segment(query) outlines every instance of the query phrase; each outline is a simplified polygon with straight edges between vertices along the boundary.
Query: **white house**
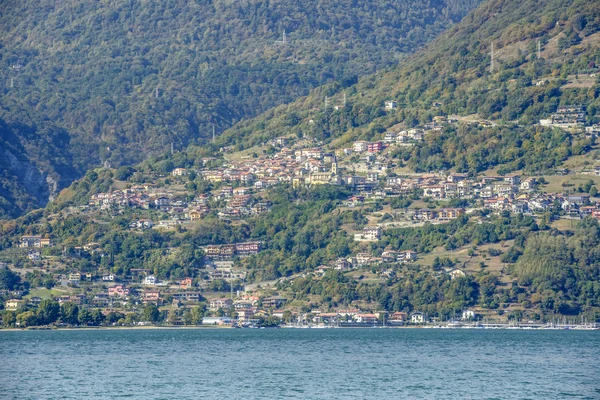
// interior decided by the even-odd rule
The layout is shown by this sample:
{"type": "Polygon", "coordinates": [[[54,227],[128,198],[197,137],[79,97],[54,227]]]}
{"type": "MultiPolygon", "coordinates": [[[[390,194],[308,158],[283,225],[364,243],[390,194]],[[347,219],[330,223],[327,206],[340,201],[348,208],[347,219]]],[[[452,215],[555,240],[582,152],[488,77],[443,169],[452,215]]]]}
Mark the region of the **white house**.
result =
{"type": "Polygon", "coordinates": [[[472,310],[467,309],[462,311],[462,320],[473,320],[475,317],[475,312],[472,310]]]}
{"type": "Polygon", "coordinates": [[[421,324],[424,323],[425,319],[423,314],[419,312],[415,312],[411,314],[411,323],[417,324],[421,324]]]}
{"type": "Polygon", "coordinates": [[[368,142],[364,141],[358,141],[353,143],[353,151],[357,153],[361,153],[367,151],[368,147],[368,142]]]}
{"type": "Polygon", "coordinates": [[[182,176],[187,174],[187,170],[184,168],[176,168],[172,171],[172,175],[175,176],[182,176]]]}
{"type": "Polygon", "coordinates": [[[156,285],[157,281],[156,277],[154,275],[150,275],[144,278],[144,285],[147,285],[152,286],[156,285]]]}
{"type": "Polygon", "coordinates": [[[355,236],[354,240],[357,241],[378,241],[380,238],[382,233],[382,229],[379,227],[367,227],[363,229],[362,233],[359,233],[355,234],[355,236]]]}

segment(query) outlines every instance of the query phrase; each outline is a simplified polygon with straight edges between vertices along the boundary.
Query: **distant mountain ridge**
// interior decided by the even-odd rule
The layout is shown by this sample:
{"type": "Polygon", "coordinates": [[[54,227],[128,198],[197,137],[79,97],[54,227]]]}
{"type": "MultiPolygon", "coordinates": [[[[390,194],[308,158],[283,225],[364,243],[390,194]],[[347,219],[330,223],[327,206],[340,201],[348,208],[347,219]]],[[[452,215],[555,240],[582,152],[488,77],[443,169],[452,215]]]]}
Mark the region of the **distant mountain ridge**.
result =
{"type": "MultiPolygon", "coordinates": [[[[0,7],[0,100],[8,119],[21,123],[33,118],[51,123],[68,135],[68,148],[60,150],[72,159],[75,176],[108,160],[113,166],[141,161],[148,154],[166,149],[172,144],[179,149],[191,142],[201,143],[211,136],[213,127],[219,132],[238,121],[307,94],[309,89],[334,80],[348,86],[356,81],[356,77],[395,64],[460,19],[478,4],[479,0],[393,1],[389,0],[369,1],[345,0],[337,2],[298,1],[190,1],[146,2],[135,0],[108,2],[66,0],[58,3],[25,1],[5,2],[0,7]]],[[[41,165],[52,162],[32,156],[41,165]]]]}

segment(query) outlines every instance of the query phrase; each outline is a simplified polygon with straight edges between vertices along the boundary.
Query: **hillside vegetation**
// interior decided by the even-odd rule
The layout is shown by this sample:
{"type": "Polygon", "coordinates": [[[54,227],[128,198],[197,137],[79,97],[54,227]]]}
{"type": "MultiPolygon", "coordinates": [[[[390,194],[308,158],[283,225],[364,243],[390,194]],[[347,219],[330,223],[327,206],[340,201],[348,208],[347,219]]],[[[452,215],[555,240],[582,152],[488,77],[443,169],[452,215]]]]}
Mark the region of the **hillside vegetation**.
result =
{"type": "MultiPolygon", "coordinates": [[[[594,72],[600,63],[600,10],[596,2],[552,0],[542,2],[534,1],[491,0],[484,4],[417,54],[393,69],[361,78],[357,84],[347,88],[335,84],[316,89],[310,95],[291,104],[278,107],[253,120],[239,123],[223,135],[221,145],[235,145],[237,150],[263,143],[267,138],[280,135],[305,135],[343,146],[357,139],[378,139],[385,130],[398,124],[410,127],[429,122],[435,115],[475,115],[479,119],[490,119],[506,124],[523,135],[532,134],[521,130],[524,125],[529,125],[549,116],[560,105],[582,105],[587,107],[588,123],[597,122],[596,112],[600,104],[600,88],[595,77],[585,85],[569,84],[569,79],[578,74],[594,72]],[[397,102],[397,110],[385,110],[383,103],[389,99],[397,102]],[[494,69],[490,68],[492,42],[495,47],[494,69]],[[540,44],[540,59],[536,56],[538,40],[540,44]],[[324,107],[325,96],[330,106],[324,107]]],[[[413,163],[428,164],[427,158],[443,157],[445,140],[436,144],[437,150],[419,158],[413,163]]],[[[469,148],[475,152],[485,150],[485,140],[482,145],[469,148]]],[[[496,136],[489,128],[483,135],[496,136]]],[[[464,150],[454,155],[467,157],[464,150]]],[[[439,163],[432,162],[430,167],[437,168],[439,163]]],[[[456,166],[458,160],[448,165],[456,166]]]]}
{"type": "MultiPolygon", "coordinates": [[[[181,150],[150,155],[137,165],[90,170],[44,209],[0,224],[0,263],[7,264],[5,290],[63,287],[70,295],[85,295],[90,307],[100,307],[95,298],[117,283],[131,285],[134,301],[143,301],[147,286],[161,282],[162,312],[177,318],[194,309],[206,316],[234,316],[239,310],[204,306],[239,289],[238,299],[249,292],[268,303],[259,315],[273,317],[283,297],[288,319],[341,312],[355,307],[363,312],[423,312],[436,319],[453,319],[463,311],[471,311],[471,318],[551,323],[566,317],[600,322],[600,209],[597,134],[583,132],[583,125],[597,124],[600,89],[596,76],[600,62],[600,10],[593,1],[535,1],[489,0],[430,45],[400,65],[355,80],[335,79],[292,103],[276,107],[254,119],[240,122],[211,143],[195,143],[181,150]],[[551,126],[537,124],[562,106],[583,105],[585,116],[577,111],[576,123],[551,126]],[[182,307],[173,300],[183,286],[203,294],[182,307]],[[20,283],[7,270],[19,272],[20,283]],[[353,145],[357,139],[373,141],[353,145]],[[494,42],[494,67],[490,57],[494,42]]],[[[104,134],[100,156],[117,160],[115,142],[104,134]]],[[[168,103],[150,95],[155,83],[140,84],[150,108],[168,103]]],[[[137,312],[129,300],[121,305],[120,312],[137,312]]],[[[151,149],[153,136],[141,136],[151,149]]],[[[5,322],[15,313],[6,311],[5,322]]]]}
{"type": "MultiPolygon", "coordinates": [[[[113,166],[141,161],[149,153],[164,150],[172,144],[179,149],[191,142],[201,143],[212,136],[213,126],[217,134],[237,121],[256,115],[274,106],[292,101],[317,86],[334,81],[349,86],[358,77],[395,64],[459,20],[478,4],[478,0],[438,0],[425,3],[413,0],[368,2],[347,0],[338,2],[241,1],[237,2],[172,0],[167,2],[123,1],[86,1],[36,2],[27,0],[19,2],[4,2],[0,7],[0,100],[8,119],[24,125],[52,147],[54,138],[38,123],[29,124],[31,119],[49,121],[57,126],[65,137],[59,156],[71,157],[69,174],[43,168],[42,174],[59,173],[53,178],[60,182],[108,160],[113,166]]],[[[9,215],[15,210],[25,211],[32,203],[18,193],[27,189],[3,184],[2,191],[18,197],[20,206],[0,214],[9,215]]],[[[27,154],[27,162],[43,166],[53,162],[42,151],[27,154]]],[[[29,147],[30,136],[20,137],[18,146],[29,147]]],[[[43,205],[46,196],[35,200],[43,205]]]]}

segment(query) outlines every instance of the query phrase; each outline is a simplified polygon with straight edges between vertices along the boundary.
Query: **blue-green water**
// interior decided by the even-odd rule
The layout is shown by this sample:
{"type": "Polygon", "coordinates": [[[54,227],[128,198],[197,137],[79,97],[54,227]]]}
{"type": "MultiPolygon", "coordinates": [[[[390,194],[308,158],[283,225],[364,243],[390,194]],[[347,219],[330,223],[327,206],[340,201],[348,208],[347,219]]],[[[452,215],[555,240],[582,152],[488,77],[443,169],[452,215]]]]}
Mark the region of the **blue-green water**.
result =
{"type": "Polygon", "coordinates": [[[119,398],[152,399],[291,399],[558,399],[563,398],[600,399],[600,331],[443,330],[409,329],[336,329],[220,330],[201,329],[197,330],[124,330],[0,332],[0,399],[106,399],[119,398]]]}

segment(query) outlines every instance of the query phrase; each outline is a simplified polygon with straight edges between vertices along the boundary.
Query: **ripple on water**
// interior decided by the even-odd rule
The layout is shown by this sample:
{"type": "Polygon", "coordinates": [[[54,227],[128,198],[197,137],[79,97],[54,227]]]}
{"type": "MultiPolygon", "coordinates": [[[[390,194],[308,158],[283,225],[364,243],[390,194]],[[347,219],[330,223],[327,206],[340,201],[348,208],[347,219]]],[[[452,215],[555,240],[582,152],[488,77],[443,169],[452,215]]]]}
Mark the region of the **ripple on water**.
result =
{"type": "Polygon", "coordinates": [[[186,399],[209,398],[248,399],[290,398],[294,399],[397,398],[427,399],[432,398],[491,399],[559,398],[598,399],[600,395],[597,379],[600,374],[596,362],[600,349],[600,332],[485,331],[421,330],[394,329],[382,330],[338,329],[326,330],[171,330],[0,332],[0,397],[9,399],[62,398],[108,398],[186,399]]]}

